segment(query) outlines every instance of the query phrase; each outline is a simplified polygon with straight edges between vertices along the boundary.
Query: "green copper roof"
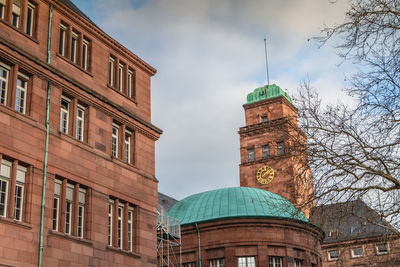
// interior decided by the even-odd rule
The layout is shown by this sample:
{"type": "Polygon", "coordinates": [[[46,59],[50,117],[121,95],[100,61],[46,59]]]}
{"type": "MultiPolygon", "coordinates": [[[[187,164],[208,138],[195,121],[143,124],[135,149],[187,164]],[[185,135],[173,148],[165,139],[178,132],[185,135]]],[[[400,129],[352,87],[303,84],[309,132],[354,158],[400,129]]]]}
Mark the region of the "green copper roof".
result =
{"type": "Polygon", "coordinates": [[[181,221],[181,225],[185,225],[202,222],[225,219],[240,218],[249,218],[253,217],[262,218],[293,219],[304,222],[308,222],[307,218],[290,202],[286,199],[278,195],[265,190],[247,187],[235,187],[233,188],[227,188],[209,191],[189,196],[178,202],[169,210],[168,215],[181,221]]]}
{"type": "Polygon", "coordinates": [[[253,91],[254,92],[248,94],[247,97],[247,102],[246,104],[257,102],[262,100],[269,99],[281,96],[285,97],[292,105],[294,103],[293,102],[290,96],[283,90],[278,86],[274,84],[271,85],[257,88],[253,91]]]}

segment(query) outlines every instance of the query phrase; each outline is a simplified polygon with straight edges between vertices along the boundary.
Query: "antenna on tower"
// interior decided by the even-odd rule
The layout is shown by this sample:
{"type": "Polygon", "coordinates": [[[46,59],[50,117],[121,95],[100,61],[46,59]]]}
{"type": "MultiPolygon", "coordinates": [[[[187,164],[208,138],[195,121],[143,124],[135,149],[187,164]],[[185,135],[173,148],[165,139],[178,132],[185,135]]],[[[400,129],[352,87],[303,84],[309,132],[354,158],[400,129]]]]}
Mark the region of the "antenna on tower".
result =
{"type": "Polygon", "coordinates": [[[264,39],[265,52],[266,64],[267,83],[267,89],[269,86],[269,76],[268,61],[267,51],[266,36],[264,39]]]}

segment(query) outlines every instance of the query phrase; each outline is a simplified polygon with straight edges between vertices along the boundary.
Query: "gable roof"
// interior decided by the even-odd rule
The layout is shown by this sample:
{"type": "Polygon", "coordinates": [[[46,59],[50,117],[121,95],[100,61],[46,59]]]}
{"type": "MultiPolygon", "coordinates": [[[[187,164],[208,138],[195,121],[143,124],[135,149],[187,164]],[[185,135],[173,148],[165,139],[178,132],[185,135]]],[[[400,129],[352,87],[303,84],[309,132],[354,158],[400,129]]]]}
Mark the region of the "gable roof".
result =
{"type": "Polygon", "coordinates": [[[322,243],[325,244],[346,241],[384,236],[392,234],[398,234],[398,232],[384,219],[374,210],[361,200],[357,200],[349,202],[318,206],[312,209],[310,217],[310,222],[320,227],[325,233],[325,238],[322,243]],[[330,231],[337,232],[337,234],[333,236],[329,235],[330,231]]]}
{"type": "Polygon", "coordinates": [[[97,26],[87,15],[83,12],[73,3],[69,0],[59,0],[60,2],[64,4],[79,15],[87,20],[91,23],[97,26]]]}

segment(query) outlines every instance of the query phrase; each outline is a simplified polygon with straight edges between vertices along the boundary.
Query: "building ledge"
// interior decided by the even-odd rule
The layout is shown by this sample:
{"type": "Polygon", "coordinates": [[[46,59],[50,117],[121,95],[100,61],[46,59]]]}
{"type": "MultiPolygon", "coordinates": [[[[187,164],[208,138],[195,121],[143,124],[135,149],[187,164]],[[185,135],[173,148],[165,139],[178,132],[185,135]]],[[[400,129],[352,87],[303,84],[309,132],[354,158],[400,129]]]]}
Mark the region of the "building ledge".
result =
{"type": "Polygon", "coordinates": [[[75,236],[70,235],[60,232],[52,230],[50,230],[49,233],[50,235],[66,239],[70,240],[87,245],[92,246],[93,244],[94,243],[90,240],[83,238],[82,238],[75,236]]]}
{"type": "Polygon", "coordinates": [[[107,245],[106,248],[108,250],[119,253],[125,255],[127,255],[132,256],[137,258],[141,258],[141,255],[135,252],[129,251],[114,247],[107,245]]]}
{"type": "Polygon", "coordinates": [[[15,220],[10,218],[2,217],[0,217],[0,223],[4,223],[12,225],[23,228],[29,230],[33,229],[31,224],[20,221],[15,220]]]}

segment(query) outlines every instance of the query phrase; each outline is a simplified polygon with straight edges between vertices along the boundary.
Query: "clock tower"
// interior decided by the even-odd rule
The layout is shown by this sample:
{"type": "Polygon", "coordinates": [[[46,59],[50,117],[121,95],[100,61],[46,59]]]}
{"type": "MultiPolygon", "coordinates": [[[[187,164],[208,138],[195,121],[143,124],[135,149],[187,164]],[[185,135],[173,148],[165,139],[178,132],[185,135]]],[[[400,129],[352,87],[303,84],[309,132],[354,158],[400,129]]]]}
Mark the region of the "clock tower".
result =
{"type": "Polygon", "coordinates": [[[292,100],[288,94],[282,90],[278,85],[273,84],[268,86],[257,88],[247,96],[247,103],[243,105],[245,112],[245,120],[246,126],[239,128],[240,142],[240,154],[241,158],[240,169],[240,186],[255,187],[270,191],[286,198],[294,204],[308,217],[311,209],[314,205],[314,192],[311,172],[307,162],[307,155],[305,149],[306,139],[303,131],[298,127],[297,116],[297,110],[294,106],[292,100]]]}

